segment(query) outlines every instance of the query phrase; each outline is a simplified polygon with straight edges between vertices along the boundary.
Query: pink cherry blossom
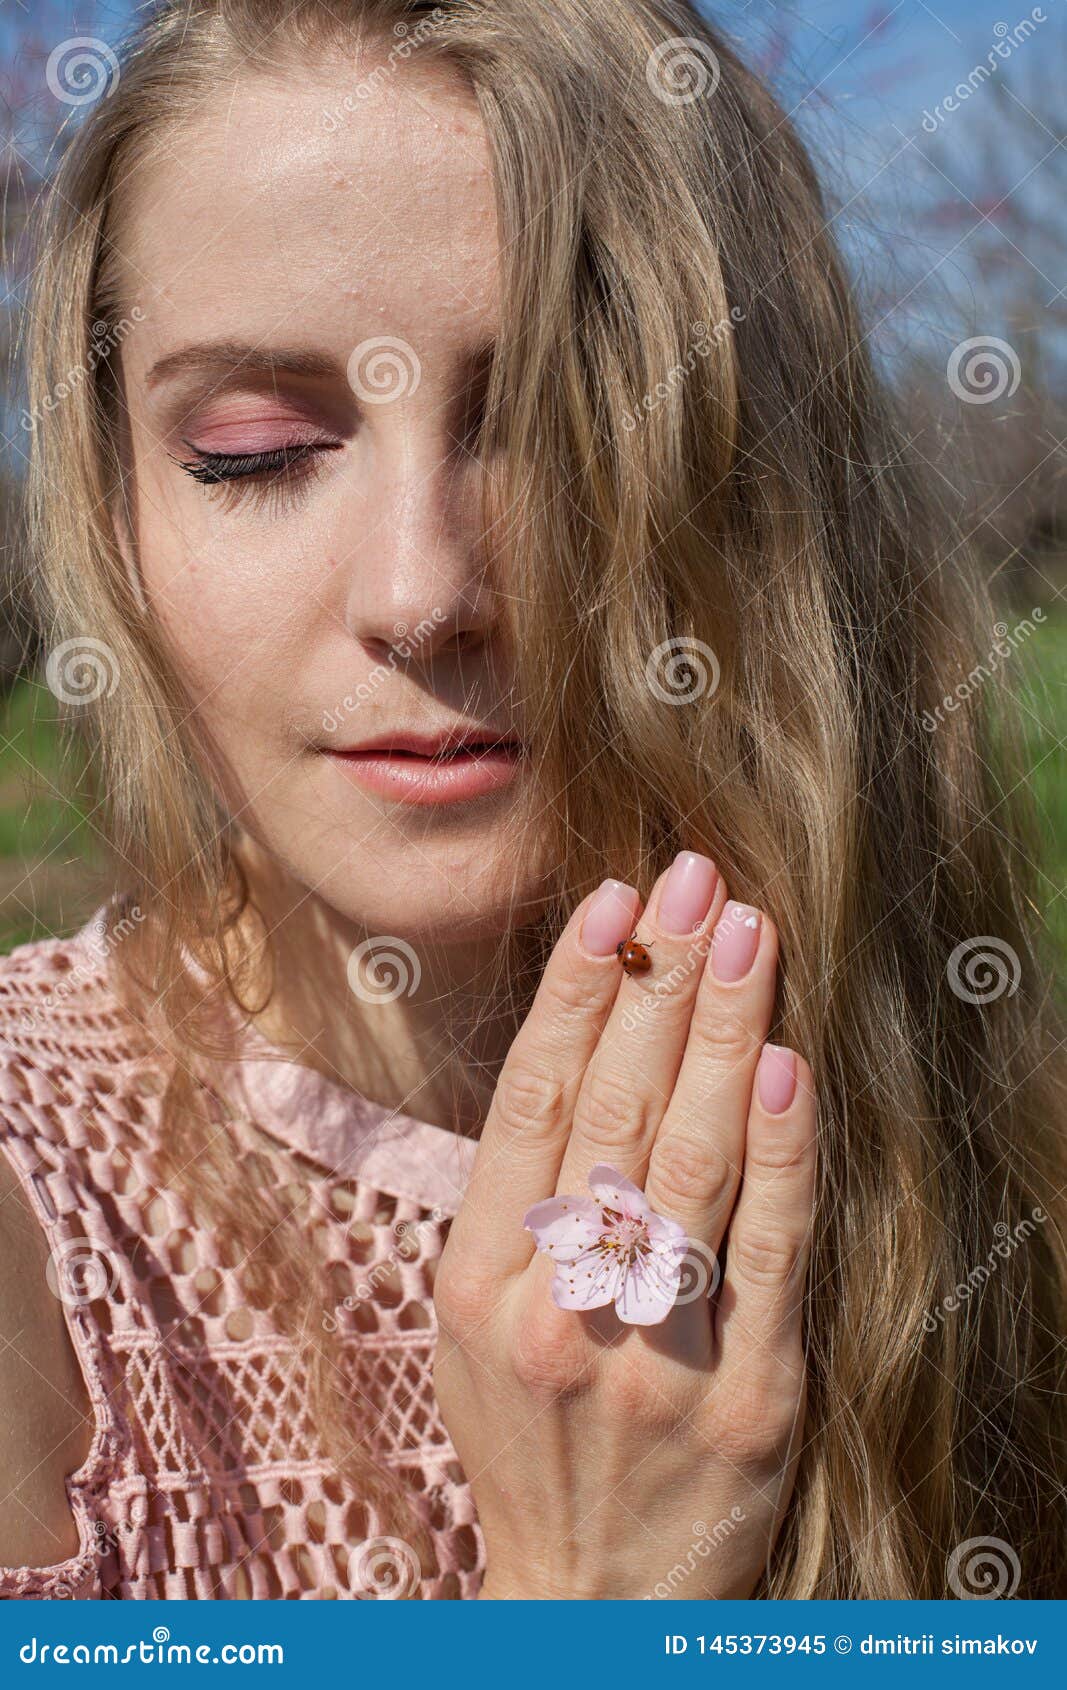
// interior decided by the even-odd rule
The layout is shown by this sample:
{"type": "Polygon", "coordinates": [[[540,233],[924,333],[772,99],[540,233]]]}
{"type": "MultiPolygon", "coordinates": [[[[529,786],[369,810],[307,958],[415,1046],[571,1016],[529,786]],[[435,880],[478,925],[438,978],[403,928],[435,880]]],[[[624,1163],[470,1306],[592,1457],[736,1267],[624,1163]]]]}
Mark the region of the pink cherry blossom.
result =
{"type": "Polygon", "coordinates": [[[563,1196],[547,1198],[530,1207],[522,1223],[533,1234],[537,1249],[550,1255],[557,1265],[551,1288],[553,1301],[563,1309],[588,1310],[614,1303],[619,1319],[630,1324],[656,1324],[664,1320],[674,1303],[689,1242],[681,1224],[654,1213],[642,1190],[609,1165],[599,1164],[590,1171],[589,1184],[593,1197],[563,1196]]]}

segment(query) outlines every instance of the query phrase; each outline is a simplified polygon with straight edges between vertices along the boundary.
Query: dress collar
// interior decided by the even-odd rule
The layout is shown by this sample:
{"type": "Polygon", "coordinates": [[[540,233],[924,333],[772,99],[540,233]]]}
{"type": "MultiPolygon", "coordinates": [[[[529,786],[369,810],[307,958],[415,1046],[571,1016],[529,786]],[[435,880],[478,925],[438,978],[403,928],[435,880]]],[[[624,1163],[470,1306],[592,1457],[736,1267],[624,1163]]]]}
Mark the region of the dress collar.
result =
{"type": "Polygon", "coordinates": [[[265,1133],[340,1179],[358,1179],[390,1195],[408,1198],[448,1219],[456,1213],[468,1181],[477,1147],[476,1141],[376,1103],[314,1068],[294,1060],[246,1022],[239,1030],[238,1059],[227,1066],[226,1095],[232,1103],[245,1109],[265,1133]]]}
{"type": "MultiPolygon", "coordinates": [[[[196,980],[215,990],[235,1041],[236,1060],[212,1064],[203,1077],[240,1113],[247,1113],[262,1131],[334,1177],[359,1180],[387,1194],[410,1200],[448,1219],[456,1213],[468,1181],[477,1147],[476,1141],[369,1100],[342,1083],[297,1060],[272,1043],[241,1015],[231,998],[220,995],[204,969],[187,955],[184,962],[196,980]]],[[[74,942],[87,950],[88,965],[107,972],[109,902],[105,902],[76,934],[74,942]]]]}

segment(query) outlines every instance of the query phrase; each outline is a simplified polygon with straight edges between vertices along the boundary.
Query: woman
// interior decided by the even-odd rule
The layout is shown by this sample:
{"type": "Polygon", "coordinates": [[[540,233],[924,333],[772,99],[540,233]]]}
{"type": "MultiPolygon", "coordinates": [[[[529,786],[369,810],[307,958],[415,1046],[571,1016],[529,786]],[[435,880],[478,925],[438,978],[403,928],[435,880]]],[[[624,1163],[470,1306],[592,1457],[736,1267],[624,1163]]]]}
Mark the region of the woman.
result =
{"type": "Polygon", "coordinates": [[[876,382],[807,157],[770,95],[682,0],[186,1],[156,7],[81,123],[42,216],[29,345],[33,525],[55,692],[90,739],[125,893],[74,939],[23,947],[4,965],[8,1455],[0,1529],[7,1593],[130,1596],[944,1597],[991,1576],[1025,1596],[1063,1594],[1063,1076],[1041,955],[1010,713],[992,689],[924,728],[993,622],[876,382]]]}

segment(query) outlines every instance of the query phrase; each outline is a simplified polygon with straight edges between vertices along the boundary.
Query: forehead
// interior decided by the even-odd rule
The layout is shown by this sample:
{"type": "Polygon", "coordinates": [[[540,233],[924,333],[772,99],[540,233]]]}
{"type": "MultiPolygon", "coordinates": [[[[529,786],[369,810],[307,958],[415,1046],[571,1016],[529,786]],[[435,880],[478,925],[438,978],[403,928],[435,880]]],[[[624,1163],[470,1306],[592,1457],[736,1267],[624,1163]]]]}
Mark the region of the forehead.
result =
{"type": "Polygon", "coordinates": [[[171,128],[129,181],[116,238],[128,302],[145,310],[145,341],[168,340],[195,319],[198,332],[233,333],[236,310],[250,334],[313,329],[317,337],[345,336],[367,324],[409,337],[492,331],[497,279],[496,218],[488,147],[474,95],[445,68],[407,66],[384,73],[366,59],[275,75],[249,75],[218,90],[178,128],[171,128]]]}

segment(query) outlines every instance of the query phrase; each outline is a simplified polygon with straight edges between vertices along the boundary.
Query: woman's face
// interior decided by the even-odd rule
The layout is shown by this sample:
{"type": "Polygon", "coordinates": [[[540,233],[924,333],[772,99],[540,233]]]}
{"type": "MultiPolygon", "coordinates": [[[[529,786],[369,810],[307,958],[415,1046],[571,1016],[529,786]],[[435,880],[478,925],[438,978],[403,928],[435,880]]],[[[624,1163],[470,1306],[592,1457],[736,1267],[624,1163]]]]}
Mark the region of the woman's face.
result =
{"type": "Polygon", "coordinates": [[[488,148],[474,101],[441,73],[369,59],[271,81],[251,77],[221,91],[134,184],[122,247],[129,301],[145,313],[121,346],[132,456],[132,499],[141,583],[223,767],[227,803],[305,887],[371,931],[479,935],[498,930],[539,877],[524,827],[531,792],[520,748],[441,755],[441,739],[500,740],[516,725],[510,665],[499,621],[499,585],[479,554],[481,465],[474,453],[487,354],[496,331],[498,250],[488,148]],[[259,477],[216,479],[256,464],[255,454],[270,454],[259,477]]]}

